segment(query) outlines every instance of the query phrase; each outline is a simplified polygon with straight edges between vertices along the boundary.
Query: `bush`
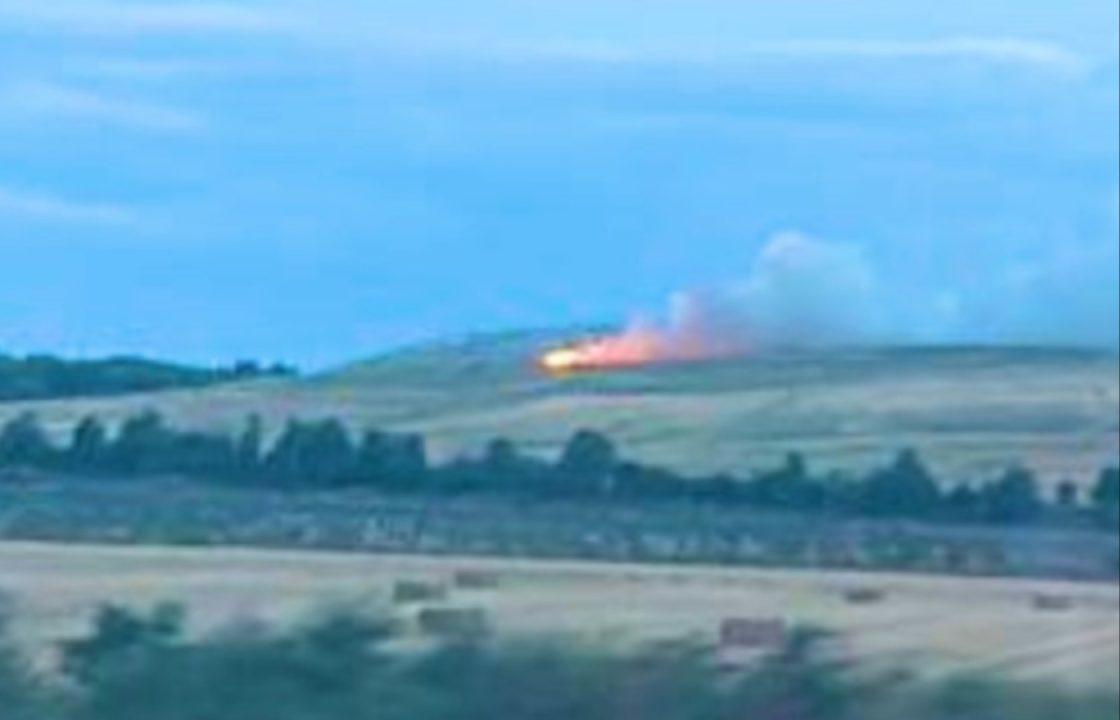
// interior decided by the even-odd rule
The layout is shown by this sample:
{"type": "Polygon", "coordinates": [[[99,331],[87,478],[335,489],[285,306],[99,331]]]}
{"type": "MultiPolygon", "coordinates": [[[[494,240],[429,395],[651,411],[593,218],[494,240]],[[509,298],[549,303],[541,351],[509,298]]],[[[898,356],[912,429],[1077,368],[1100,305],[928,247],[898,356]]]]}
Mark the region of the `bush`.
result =
{"type": "Polygon", "coordinates": [[[65,655],[72,683],[42,682],[7,643],[0,642],[0,711],[4,720],[470,720],[744,720],[962,720],[1113,720],[1120,716],[1120,704],[1113,694],[1067,693],[1038,684],[1023,686],[976,678],[959,678],[947,683],[910,683],[900,676],[871,677],[868,671],[854,673],[823,651],[820,633],[795,632],[777,653],[731,675],[717,668],[710,648],[690,642],[667,642],[623,653],[557,642],[438,643],[427,649],[392,650],[399,628],[394,622],[350,612],[334,612],[284,630],[251,623],[230,627],[208,637],[192,639],[182,633],[183,612],[170,604],[145,615],[114,607],[101,610],[89,635],[67,643],[65,655]]]}
{"type": "Polygon", "coordinates": [[[446,607],[442,608],[423,608],[417,618],[419,629],[427,635],[448,639],[473,641],[486,637],[490,632],[490,624],[486,612],[479,608],[459,608],[446,607]]]}

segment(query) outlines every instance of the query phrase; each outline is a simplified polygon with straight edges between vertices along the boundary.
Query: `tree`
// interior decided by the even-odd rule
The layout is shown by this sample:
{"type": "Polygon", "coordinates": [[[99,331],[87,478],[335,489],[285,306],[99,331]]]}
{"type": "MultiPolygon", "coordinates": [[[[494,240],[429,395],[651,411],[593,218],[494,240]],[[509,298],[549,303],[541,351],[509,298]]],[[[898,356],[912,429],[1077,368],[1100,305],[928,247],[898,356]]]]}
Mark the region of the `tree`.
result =
{"type": "Polygon", "coordinates": [[[563,450],[557,466],[566,490],[578,493],[607,494],[613,492],[613,475],[617,461],[615,448],[609,439],[600,433],[590,430],[584,429],[576,432],[568,442],[563,450]]]}
{"type": "Polygon", "coordinates": [[[56,452],[39,422],[37,416],[32,413],[24,413],[7,423],[0,432],[0,467],[23,466],[42,469],[49,466],[55,458],[56,452]]]}
{"type": "Polygon", "coordinates": [[[66,463],[69,469],[76,472],[91,473],[99,472],[104,470],[109,460],[109,446],[106,429],[102,422],[94,416],[85,416],[74,428],[70,445],[66,454],[66,463]]]}
{"type": "Polygon", "coordinates": [[[920,518],[934,514],[940,506],[942,498],[941,493],[932,475],[925,466],[914,449],[906,449],[899,453],[891,465],[874,473],[867,479],[864,489],[864,508],[870,514],[878,516],[894,516],[920,518]]]}
{"type": "Polygon", "coordinates": [[[257,361],[250,359],[243,359],[237,361],[232,369],[232,375],[236,378],[251,378],[256,377],[262,374],[261,366],[257,361]]]}
{"type": "Polygon", "coordinates": [[[354,481],[356,472],[356,455],[347,431],[338,420],[330,419],[313,423],[290,421],[266,458],[265,467],[269,474],[281,482],[291,485],[309,485],[317,487],[339,486],[354,481]]]}
{"type": "Polygon", "coordinates": [[[387,436],[383,432],[371,429],[365,432],[356,451],[355,468],[355,481],[364,486],[374,487],[385,486],[387,478],[389,444],[387,436]]]}
{"type": "Polygon", "coordinates": [[[971,486],[962,482],[951,489],[945,497],[944,504],[948,515],[951,520],[972,522],[980,519],[981,513],[981,495],[971,486]]]}
{"type": "Polygon", "coordinates": [[[263,435],[263,424],[261,418],[258,414],[251,414],[247,420],[244,428],[236,444],[236,467],[239,474],[244,477],[254,477],[259,473],[262,455],[263,435]]]}
{"type": "Polygon", "coordinates": [[[776,470],[757,475],[751,483],[747,493],[752,502],[787,510],[820,509],[826,500],[825,486],[811,477],[804,456],[798,452],[791,452],[786,455],[784,465],[776,470]]]}
{"type": "Polygon", "coordinates": [[[616,494],[621,497],[640,500],[663,499],[679,499],[691,488],[685,479],[666,469],[629,461],[618,462],[614,472],[616,494]]]}
{"type": "Polygon", "coordinates": [[[1057,486],[1055,493],[1055,498],[1059,506],[1066,509],[1072,509],[1078,506],[1080,499],[1080,488],[1075,482],[1069,479],[1063,479],[1057,486]]]}
{"type": "Polygon", "coordinates": [[[1030,471],[1016,466],[1008,470],[1000,479],[986,487],[983,494],[986,516],[988,520],[999,523],[1022,523],[1034,520],[1041,514],[1044,505],[1039,492],[1037,480],[1030,471]]]}
{"type": "Polygon", "coordinates": [[[127,419],[123,424],[110,450],[110,458],[113,468],[122,472],[139,475],[166,472],[173,468],[171,461],[174,437],[171,431],[166,428],[160,415],[154,411],[149,410],[127,419]]]}
{"type": "Polygon", "coordinates": [[[390,487],[395,489],[416,491],[425,488],[429,472],[425,442],[423,436],[416,434],[407,434],[390,438],[386,458],[385,471],[390,487]]]}
{"type": "MultiPolygon", "coordinates": [[[[414,434],[396,435],[376,430],[367,430],[356,452],[354,479],[362,485],[396,491],[416,491],[426,486],[429,473],[426,451],[423,437],[414,434]]],[[[462,465],[449,469],[456,480],[450,483],[457,486],[464,477],[462,465]]]]}
{"type": "Polygon", "coordinates": [[[196,432],[174,433],[169,453],[168,466],[170,470],[192,477],[214,480],[231,477],[237,469],[237,458],[235,445],[229,436],[196,432]]]}
{"type": "Polygon", "coordinates": [[[516,491],[520,483],[526,474],[525,462],[520,455],[514,442],[505,438],[498,438],[489,442],[481,462],[482,482],[485,490],[516,491]]]}
{"type": "Polygon", "coordinates": [[[315,484],[329,486],[339,486],[352,482],[355,463],[355,452],[348,433],[340,421],[332,418],[312,425],[311,452],[312,480],[315,484]]]}
{"type": "Polygon", "coordinates": [[[1120,522],[1120,467],[1111,467],[1102,470],[1094,487],[1091,494],[1095,508],[1100,519],[1105,525],[1115,530],[1120,522]]]}

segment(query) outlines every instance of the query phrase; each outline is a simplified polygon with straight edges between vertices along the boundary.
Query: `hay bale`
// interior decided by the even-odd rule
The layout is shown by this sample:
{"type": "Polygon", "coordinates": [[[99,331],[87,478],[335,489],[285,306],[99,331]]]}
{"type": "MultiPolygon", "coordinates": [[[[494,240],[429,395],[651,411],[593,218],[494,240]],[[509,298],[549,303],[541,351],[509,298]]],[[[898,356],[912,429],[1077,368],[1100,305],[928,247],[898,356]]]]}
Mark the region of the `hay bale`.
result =
{"type": "Polygon", "coordinates": [[[759,618],[726,618],[721,622],[717,647],[714,656],[717,667],[724,671],[740,671],[780,651],[788,641],[789,633],[785,622],[779,619],[759,618]]]}
{"type": "Polygon", "coordinates": [[[496,589],[500,584],[500,578],[498,572],[476,569],[465,569],[455,572],[453,579],[453,583],[457,588],[469,590],[485,590],[496,589]]]}
{"type": "Polygon", "coordinates": [[[486,612],[480,608],[445,608],[423,608],[417,616],[419,628],[426,635],[459,640],[477,640],[490,634],[490,624],[486,612]]]}
{"type": "Polygon", "coordinates": [[[721,647],[732,647],[752,649],[773,650],[781,648],[787,640],[788,633],[786,624],[782,619],[762,618],[726,618],[721,623],[719,631],[719,643],[721,647]]]}
{"type": "Polygon", "coordinates": [[[404,604],[441,601],[447,598],[447,589],[443,584],[419,580],[399,580],[393,586],[392,599],[394,603],[404,604]]]}
{"type": "Polygon", "coordinates": [[[844,599],[849,603],[859,605],[875,604],[882,602],[886,599],[886,592],[879,588],[867,587],[846,589],[844,593],[844,599]]]}
{"type": "Polygon", "coordinates": [[[1071,597],[1064,595],[1039,593],[1032,596],[1032,605],[1036,610],[1047,611],[1063,611],[1071,609],[1074,603],[1071,597]]]}

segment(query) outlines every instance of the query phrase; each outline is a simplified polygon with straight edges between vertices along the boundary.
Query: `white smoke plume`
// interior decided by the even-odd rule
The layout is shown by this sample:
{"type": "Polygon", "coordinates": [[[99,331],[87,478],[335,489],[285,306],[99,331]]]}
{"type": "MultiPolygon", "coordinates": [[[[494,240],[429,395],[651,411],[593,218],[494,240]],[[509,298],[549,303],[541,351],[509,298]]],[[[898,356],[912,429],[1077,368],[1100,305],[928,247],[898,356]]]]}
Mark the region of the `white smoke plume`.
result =
{"type": "Polygon", "coordinates": [[[592,338],[555,349],[542,356],[540,363],[547,371],[555,373],[634,366],[662,362],[683,362],[744,355],[776,347],[807,347],[856,342],[870,338],[876,326],[875,279],[861,250],[855,246],[819,240],[789,231],[772,237],[762,250],[743,280],[719,289],[678,293],[672,297],[667,317],[663,322],[635,321],[620,333],[592,338]]]}
{"type": "Polygon", "coordinates": [[[669,335],[711,348],[717,356],[774,346],[814,346],[864,341],[876,333],[880,318],[875,300],[876,282],[870,265],[860,248],[849,244],[825,241],[794,232],[785,232],[774,236],[766,243],[743,280],[718,290],[679,293],[672,298],[666,331],[669,335]]]}

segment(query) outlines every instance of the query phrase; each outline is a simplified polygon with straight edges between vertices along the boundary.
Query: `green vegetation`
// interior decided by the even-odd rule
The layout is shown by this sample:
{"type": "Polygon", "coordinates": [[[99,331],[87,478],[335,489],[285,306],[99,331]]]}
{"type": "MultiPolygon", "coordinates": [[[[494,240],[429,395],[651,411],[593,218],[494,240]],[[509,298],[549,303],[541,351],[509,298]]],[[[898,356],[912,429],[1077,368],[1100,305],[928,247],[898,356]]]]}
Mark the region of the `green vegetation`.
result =
{"type": "Polygon", "coordinates": [[[440,467],[429,466],[422,437],[369,431],[356,443],[341,422],[331,419],[312,422],[292,421],[270,448],[262,448],[260,422],[252,417],[239,437],[171,429],[158,414],[149,411],[127,419],[113,438],[94,416],[79,422],[68,447],[55,448],[33,414],[20,415],[0,429],[0,468],[26,468],[85,476],[111,475],[129,477],[172,475],[241,486],[320,490],[358,487],[388,493],[439,496],[474,494],[511,496],[526,499],[571,499],[638,502],[683,501],[864,518],[887,518],[974,524],[1027,525],[1042,521],[1080,526],[1094,519],[1114,531],[1120,500],[1116,467],[1103,470],[1084,507],[1068,488],[1060,488],[1053,499],[1044,497],[1031,471],[1013,467],[995,479],[973,485],[938,482],[915,451],[903,450],[892,463],[857,478],[840,474],[814,475],[801,454],[791,453],[782,467],[748,477],[682,477],[668,470],[620,459],[610,438],[586,429],[574,434],[554,464],[520,453],[510,440],[496,439],[480,459],[462,458],[440,467]]]}
{"type": "Polygon", "coordinates": [[[232,381],[294,375],[294,369],[279,364],[264,368],[252,361],[242,361],[229,368],[206,369],[129,357],[112,358],[101,360],[68,360],[46,355],[34,355],[21,358],[0,355],[0,401],[52,399],[85,396],[115,395],[178,388],[194,388],[232,381]]]}
{"type": "Polygon", "coordinates": [[[246,622],[201,639],[184,635],[182,610],[166,604],[145,615],[114,607],[103,607],[87,635],[62,644],[59,670],[68,682],[53,682],[33,672],[14,649],[0,638],[0,701],[6,720],[353,720],[490,720],[497,718],[549,720],[737,720],[748,717],[770,720],[1021,720],[1108,720],[1120,717],[1116,696],[970,678],[931,683],[862,671],[831,649],[828,637],[809,631],[796,632],[767,656],[736,669],[719,666],[713,649],[693,642],[667,642],[625,654],[563,643],[485,639],[437,642],[409,652],[394,651],[392,641],[402,632],[399,623],[353,613],[332,613],[293,628],[278,629],[246,622]]]}

